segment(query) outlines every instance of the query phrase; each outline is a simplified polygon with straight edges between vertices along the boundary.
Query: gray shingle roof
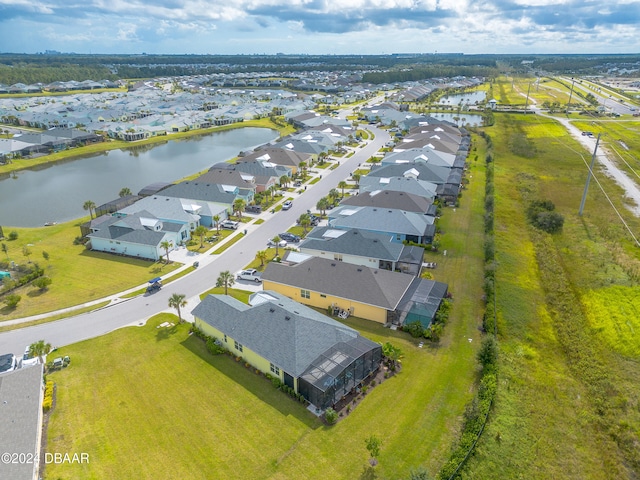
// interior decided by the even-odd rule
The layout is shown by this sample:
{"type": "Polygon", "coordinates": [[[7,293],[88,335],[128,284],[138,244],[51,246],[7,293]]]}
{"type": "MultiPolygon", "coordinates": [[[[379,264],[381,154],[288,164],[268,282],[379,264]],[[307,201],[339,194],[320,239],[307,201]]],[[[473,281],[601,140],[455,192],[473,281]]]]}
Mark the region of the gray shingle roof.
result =
{"type": "Polygon", "coordinates": [[[380,165],[372,167],[371,172],[366,176],[379,177],[397,177],[406,176],[406,173],[412,169],[418,172],[417,178],[423,180],[434,183],[439,184],[445,183],[450,173],[450,168],[442,166],[431,165],[421,162],[412,162],[404,164],[400,164],[380,165]]]}
{"type": "Polygon", "coordinates": [[[387,208],[396,209],[420,213],[426,213],[433,203],[431,199],[429,198],[397,190],[373,190],[343,199],[340,205],[368,206],[382,208],[387,208]]]}
{"type": "Polygon", "coordinates": [[[195,181],[187,181],[168,187],[162,191],[162,195],[170,197],[177,197],[185,199],[192,199],[232,205],[236,197],[235,193],[225,191],[221,185],[195,181]]]}
{"type": "Polygon", "coordinates": [[[391,241],[391,236],[387,234],[382,234],[356,229],[345,230],[340,236],[329,236],[325,235],[327,231],[334,230],[329,227],[316,227],[309,233],[304,241],[300,243],[299,248],[304,253],[306,249],[324,251],[352,255],[391,261],[396,261],[400,258],[405,247],[405,245],[391,241]]]}
{"type": "Polygon", "coordinates": [[[289,266],[273,262],[269,263],[262,276],[263,281],[270,281],[311,291],[347,299],[391,310],[395,309],[414,277],[410,275],[385,270],[375,269],[317,257],[312,257],[295,265],[289,266]]]}
{"type": "Polygon", "coordinates": [[[192,311],[193,315],[217,329],[295,377],[300,376],[315,359],[329,348],[339,342],[347,342],[359,336],[357,331],[288,298],[275,292],[265,291],[273,300],[249,306],[231,297],[223,295],[209,295],[192,311]]]}
{"type": "MultiPolygon", "coordinates": [[[[0,439],[0,452],[34,454],[40,451],[39,442],[41,425],[41,396],[43,365],[39,364],[0,375],[0,439]]],[[[30,480],[34,478],[34,463],[5,463],[0,465],[0,476],[7,479],[18,480],[30,480]]]]}
{"type": "Polygon", "coordinates": [[[357,228],[381,232],[387,232],[396,234],[418,236],[429,236],[433,230],[434,217],[422,214],[394,209],[367,207],[354,207],[346,205],[334,210],[329,213],[329,225],[336,228],[346,229],[349,228],[357,228]]]}
{"type": "Polygon", "coordinates": [[[380,190],[402,191],[429,198],[434,198],[436,194],[437,184],[416,179],[409,177],[376,177],[367,175],[361,178],[359,188],[360,192],[380,190]]]}

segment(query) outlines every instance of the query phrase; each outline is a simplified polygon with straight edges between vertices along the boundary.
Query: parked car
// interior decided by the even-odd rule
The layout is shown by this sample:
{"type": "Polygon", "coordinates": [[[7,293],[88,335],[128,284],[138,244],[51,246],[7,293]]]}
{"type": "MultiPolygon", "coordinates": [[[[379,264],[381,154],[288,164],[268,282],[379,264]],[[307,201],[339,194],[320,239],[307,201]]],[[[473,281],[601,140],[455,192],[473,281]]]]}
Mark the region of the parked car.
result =
{"type": "Polygon", "coordinates": [[[262,207],[259,205],[249,205],[245,207],[245,212],[249,213],[260,214],[262,211],[262,207]]]}
{"type": "MultiPolygon", "coordinates": [[[[287,241],[285,240],[280,240],[278,243],[278,247],[279,247],[283,248],[287,246],[287,241]]],[[[268,247],[275,247],[276,245],[276,244],[273,240],[269,240],[267,244],[268,247]]]]}
{"type": "Polygon", "coordinates": [[[288,200],[283,203],[282,208],[283,210],[287,210],[291,208],[292,206],[292,201],[288,200]]]}
{"type": "MultiPolygon", "coordinates": [[[[25,347],[25,350],[21,360],[21,365],[22,367],[35,365],[35,364],[39,363],[39,359],[37,355],[31,355],[30,352],[30,347],[29,345],[25,347]]],[[[46,356],[45,358],[45,363],[46,361],[46,356]]]]}
{"type": "Polygon", "coordinates": [[[253,282],[259,283],[262,281],[261,278],[261,273],[255,269],[246,269],[248,270],[243,270],[237,275],[237,279],[240,280],[255,281],[253,282]]]}
{"type": "Polygon", "coordinates": [[[0,355],[0,374],[3,373],[12,371],[17,368],[17,362],[16,358],[14,354],[8,353],[10,354],[6,354],[0,355]]]}
{"type": "Polygon", "coordinates": [[[297,243],[300,241],[300,237],[292,233],[286,232],[279,234],[280,239],[287,241],[285,242],[297,243]]]}
{"type": "Polygon", "coordinates": [[[220,226],[223,228],[228,229],[232,229],[234,230],[238,228],[239,224],[239,222],[230,220],[226,220],[222,222],[221,221],[220,226]]]}

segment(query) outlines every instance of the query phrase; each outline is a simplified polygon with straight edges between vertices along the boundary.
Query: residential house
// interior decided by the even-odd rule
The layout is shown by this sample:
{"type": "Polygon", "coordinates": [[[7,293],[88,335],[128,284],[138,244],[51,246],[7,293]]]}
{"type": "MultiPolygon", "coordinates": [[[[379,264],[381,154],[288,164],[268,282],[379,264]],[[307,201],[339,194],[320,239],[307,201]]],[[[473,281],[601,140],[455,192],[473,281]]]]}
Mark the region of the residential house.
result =
{"type": "Polygon", "coordinates": [[[216,338],[222,346],[256,369],[275,378],[304,396],[312,405],[322,410],[333,406],[379,368],[382,356],[380,345],[363,337],[355,330],[273,291],[262,291],[251,296],[249,306],[227,295],[208,295],[192,312],[195,318],[195,325],[206,334],[216,338]]]}
{"type": "Polygon", "coordinates": [[[162,246],[163,242],[170,242],[172,250],[178,245],[189,240],[190,234],[188,225],[167,222],[163,222],[148,212],[143,211],[123,217],[117,216],[110,216],[98,225],[92,226],[92,231],[88,236],[91,242],[91,250],[155,260],[159,260],[166,251],[162,246]]]}
{"type": "MultiPolygon", "coordinates": [[[[419,287],[424,282],[428,285],[435,282],[396,272],[346,263],[325,258],[306,256],[297,263],[269,263],[262,276],[264,289],[275,291],[303,304],[333,312],[335,315],[346,311],[351,315],[386,325],[391,324],[401,325],[400,321],[409,315],[400,307],[417,310],[420,300],[420,295],[415,293],[433,289],[419,287]]],[[[444,289],[436,289],[446,295],[446,284],[444,289]]],[[[287,254],[296,257],[298,253],[287,254]]],[[[418,313],[424,313],[426,308],[418,313]]]]}
{"type": "Polygon", "coordinates": [[[339,203],[342,205],[376,207],[382,209],[386,208],[431,215],[436,216],[436,207],[433,203],[432,198],[396,190],[373,190],[346,197],[339,203]]]}
{"type": "Polygon", "coordinates": [[[390,235],[391,241],[399,243],[408,242],[423,244],[430,244],[433,240],[435,233],[434,217],[429,215],[395,209],[352,206],[346,205],[330,211],[328,223],[332,228],[346,230],[355,228],[372,232],[390,235]]]}
{"type": "Polygon", "coordinates": [[[342,230],[329,227],[315,227],[298,246],[300,253],[347,263],[416,275],[420,275],[424,253],[424,248],[393,242],[390,235],[380,234],[358,229],[342,230]]]}
{"type": "Polygon", "coordinates": [[[170,186],[162,190],[162,195],[169,197],[176,197],[184,200],[193,201],[204,208],[199,213],[201,217],[200,223],[209,227],[213,215],[219,215],[224,211],[222,219],[233,212],[233,205],[236,199],[241,198],[248,204],[247,198],[253,199],[253,194],[248,190],[241,191],[239,187],[230,185],[214,184],[196,181],[186,181],[175,185],[170,186]],[[199,201],[205,202],[200,205],[199,201]],[[204,207],[207,207],[207,212],[204,207]]]}
{"type": "Polygon", "coordinates": [[[293,176],[297,173],[301,162],[305,162],[308,166],[312,158],[312,155],[308,153],[298,152],[287,148],[265,147],[243,156],[241,160],[248,161],[262,161],[277,165],[286,167],[291,169],[293,176]]]}

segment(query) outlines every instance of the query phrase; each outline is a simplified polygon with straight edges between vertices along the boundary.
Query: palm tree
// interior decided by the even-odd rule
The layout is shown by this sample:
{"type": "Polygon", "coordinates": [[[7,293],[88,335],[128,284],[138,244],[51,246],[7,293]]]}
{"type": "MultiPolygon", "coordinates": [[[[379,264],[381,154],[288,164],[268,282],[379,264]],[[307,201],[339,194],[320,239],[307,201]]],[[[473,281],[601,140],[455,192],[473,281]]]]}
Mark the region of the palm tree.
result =
{"type": "Polygon", "coordinates": [[[166,250],[166,262],[168,265],[169,261],[169,251],[172,247],[173,245],[171,241],[164,241],[160,243],[160,247],[166,250]]]}
{"type": "Polygon", "coordinates": [[[335,204],[335,203],[339,196],[339,192],[334,188],[329,191],[328,196],[330,203],[335,204]]]}
{"type": "Polygon", "coordinates": [[[194,234],[200,237],[200,249],[203,248],[203,244],[204,236],[208,234],[208,230],[204,225],[200,225],[194,230],[194,234]]]}
{"type": "Polygon", "coordinates": [[[40,363],[43,363],[43,357],[49,353],[52,349],[51,344],[47,343],[43,340],[38,341],[33,343],[29,346],[29,355],[33,357],[37,356],[40,363]]]}
{"type": "Polygon", "coordinates": [[[212,218],[215,223],[216,229],[216,233],[219,233],[219,229],[220,217],[219,215],[214,215],[212,218]]]}
{"type": "Polygon", "coordinates": [[[233,275],[228,271],[222,271],[219,275],[216,282],[216,287],[224,287],[226,296],[228,293],[228,288],[233,286],[235,282],[233,275]]]}
{"type": "Polygon", "coordinates": [[[345,187],[346,189],[348,185],[346,181],[343,180],[338,183],[338,189],[339,187],[342,191],[341,199],[342,198],[344,198],[344,193],[345,187]]]}
{"type": "Polygon", "coordinates": [[[93,212],[96,206],[94,202],[90,200],[86,200],[83,205],[83,209],[90,212],[90,216],[92,220],[93,218],[93,212]]]}
{"type": "Polygon", "coordinates": [[[179,319],[179,324],[183,323],[183,320],[181,316],[181,308],[185,307],[187,304],[186,298],[184,294],[173,293],[168,301],[168,306],[172,308],[176,309],[179,319]]]}
{"type": "Polygon", "coordinates": [[[290,177],[287,175],[283,175],[279,178],[279,182],[281,186],[288,187],[288,185],[290,181],[290,177]]]}
{"type": "Polygon", "coordinates": [[[307,177],[306,176],[307,163],[303,161],[299,163],[299,167],[301,171],[301,175],[303,180],[307,177]]]}
{"type": "Polygon", "coordinates": [[[316,207],[320,212],[322,217],[323,216],[324,216],[330,204],[330,203],[327,197],[321,197],[323,198],[319,199],[316,205],[316,207]]]}
{"type": "Polygon", "coordinates": [[[353,180],[356,182],[356,186],[359,186],[359,181],[361,177],[362,176],[358,173],[354,173],[352,176],[353,180]]]}
{"type": "Polygon", "coordinates": [[[305,213],[301,215],[299,219],[299,223],[303,228],[304,235],[305,237],[307,233],[307,229],[311,224],[311,220],[310,215],[305,213]]]}
{"type": "Polygon", "coordinates": [[[258,250],[255,257],[261,261],[261,266],[264,266],[264,261],[266,260],[267,256],[267,250],[258,250]]]}
{"type": "Polygon", "coordinates": [[[239,198],[234,201],[233,205],[233,209],[236,214],[237,214],[239,220],[240,219],[242,218],[242,212],[246,204],[244,200],[240,198],[239,198]]]}
{"type": "Polygon", "coordinates": [[[274,256],[278,257],[279,255],[279,243],[281,240],[280,236],[279,235],[275,235],[277,236],[273,237],[272,241],[275,245],[276,251],[276,255],[274,256]]]}
{"type": "Polygon", "coordinates": [[[125,187],[121,189],[119,193],[119,197],[121,198],[123,197],[132,195],[132,194],[131,190],[127,187],[125,187]]]}

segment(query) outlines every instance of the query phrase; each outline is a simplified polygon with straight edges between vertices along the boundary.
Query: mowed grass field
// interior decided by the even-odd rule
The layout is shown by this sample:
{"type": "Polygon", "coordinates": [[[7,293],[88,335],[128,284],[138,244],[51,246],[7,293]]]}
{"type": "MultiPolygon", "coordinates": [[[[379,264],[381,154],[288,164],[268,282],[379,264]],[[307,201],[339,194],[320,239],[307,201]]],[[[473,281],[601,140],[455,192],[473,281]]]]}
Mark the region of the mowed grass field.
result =
{"type": "Polygon", "coordinates": [[[5,227],[3,232],[7,237],[12,230],[18,232],[18,239],[11,241],[5,238],[2,242],[7,245],[8,251],[7,257],[18,264],[25,264],[29,261],[39,264],[45,271],[45,275],[52,279],[52,283],[44,293],[33,287],[27,286],[13,291],[23,297],[16,309],[8,309],[1,303],[0,310],[0,321],[34,315],[72,306],[98,299],[144,283],[150,278],[164,274],[176,269],[180,265],[174,263],[167,265],[163,263],[117,256],[88,250],[82,245],[74,245],[73,240],[80,235],[79,221],[72,222],[46,227],[28,229],[5,227]],[[23,255],[23,247],[27,247],[32,253],[28,258],[23,255]],[[44,259],[43,252],[49,253],[49,260],[44,259]]]}
{"type": "Polygon", "coordinates": [[[391,342],[403,349],[402,372],[370,390],[363,402],[334,427],[326,427],[302,407],[229,356],[210,356],[201,341],[188,335],[188,325],[180,325],[172,329],[155,327],[165,321],[175,322],[176,316],[165,314],[150,319],[146,326],[122,329],[105,336],[63,348],[56,354],[72,356],[71,367],[48,376],[57,384],[57,403],[49,423],[46,452],[73,451],[90,453],[91,463],[83,465],[48,465],[45,479],[105,478],[274,479],[357,479],[367,464],[368,454],[363,440],[373,434],[383,440],[377,469],[382,478],[408,478],[412,470],[423,467],[435,476],[457,439],[465,406],[473,397],[477,375],[476,353],[481,341],[482,301],[482,216],[484,185],[484,163],[478,160],[471,167],[471,181],[458,209],[446,208],[441,225],[444,231],[442,252],[428,255],[439,267],[432,272],[437,280],[449,282],[454,298],[452,312],[440,343],[419,348],[417,340],[402,332],[392,331],[365,320],[350,318],[345,322],[375,342],[391,342]]]}
{"type": "MultiPolygon", "coordinates": [[[[495,164],[496,293],[500,342],[500,372],[497,396],[488,426],[462,478],[477,479],[511,478],[532,479],[615,479],[636,478],[640,469],[640,401],[638,337],[638,299],[640,272],[640,252],[618,221],[603,195],[592,181],[583,217],[577,215],[587,171],[582,158],[590,156],[552,120],[534,116],[496,115],[496,126],[486,129],[493,139],[495,164]],[[550,235],[533,230],[526,222],[525,212],[528,202],[535,199],[550,199],[566,220],[562,233],[550,235]]],[[[597,176],[634,231],[639,232],[640,221],[624,208],[623,191],[597,169],[597,176]]]]}

